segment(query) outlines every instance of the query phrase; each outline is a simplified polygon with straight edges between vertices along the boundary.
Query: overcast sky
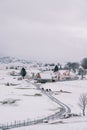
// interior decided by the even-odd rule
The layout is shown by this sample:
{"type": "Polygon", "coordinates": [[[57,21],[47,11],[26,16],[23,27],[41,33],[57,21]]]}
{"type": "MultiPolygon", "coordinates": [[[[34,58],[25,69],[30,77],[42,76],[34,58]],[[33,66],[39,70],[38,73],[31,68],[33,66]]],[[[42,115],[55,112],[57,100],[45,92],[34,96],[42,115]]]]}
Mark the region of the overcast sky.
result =
{"type": "Polygon", "coordinates": [[[70,61],[80,61],[83,57],[87,57],[87,0],[0,0],[0,56],[14,56],[28,59],[33,60],[57,62],[70,61]]]}

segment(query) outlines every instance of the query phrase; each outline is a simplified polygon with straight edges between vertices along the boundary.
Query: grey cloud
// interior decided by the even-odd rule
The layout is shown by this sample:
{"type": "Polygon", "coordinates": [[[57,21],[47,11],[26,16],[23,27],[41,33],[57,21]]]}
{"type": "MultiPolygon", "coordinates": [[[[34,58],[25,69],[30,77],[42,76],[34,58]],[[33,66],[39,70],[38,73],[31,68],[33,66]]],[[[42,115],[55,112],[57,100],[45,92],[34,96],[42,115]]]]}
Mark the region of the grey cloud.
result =
{"type": "Polygon", "coordinates": [[[87,1],[85,0],[43,0],[1,0],[0,3],[0,42],[1,46],[0,50],[1,54],[6,55],[19,56],[30,59],[46,61],[58,61],[79,60],[83,57],[86,57],[87,53],[86,54],[87,47],[86,42],[87,44],[87,36],[86,38],[87,30],[87,9],[86,4],[87,6],[87,1]]]}

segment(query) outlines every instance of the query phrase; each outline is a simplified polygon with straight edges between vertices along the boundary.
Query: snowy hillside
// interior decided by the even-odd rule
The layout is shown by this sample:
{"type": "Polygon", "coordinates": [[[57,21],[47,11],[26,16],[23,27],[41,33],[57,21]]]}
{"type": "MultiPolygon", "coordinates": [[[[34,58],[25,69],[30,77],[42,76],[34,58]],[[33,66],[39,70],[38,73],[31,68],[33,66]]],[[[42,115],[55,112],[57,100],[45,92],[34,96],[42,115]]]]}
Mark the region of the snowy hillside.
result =
{"type": "Polygon", "coordinates": [[[6,64],[13,63],[23,63],[25,64],[26,63],[30,63],[30,61],[26,60],[13,57],[7,56],[9,57],[0,57],[0,63],[4,64],[2,63],[6,64]]]}

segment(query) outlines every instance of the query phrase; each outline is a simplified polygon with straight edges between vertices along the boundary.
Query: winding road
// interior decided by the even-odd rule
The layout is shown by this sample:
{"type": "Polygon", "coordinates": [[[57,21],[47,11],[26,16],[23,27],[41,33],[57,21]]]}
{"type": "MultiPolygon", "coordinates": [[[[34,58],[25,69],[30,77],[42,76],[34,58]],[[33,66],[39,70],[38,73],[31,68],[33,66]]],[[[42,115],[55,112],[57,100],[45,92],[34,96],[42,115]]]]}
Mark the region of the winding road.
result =
{"type": "Polygon", "coordinates": [[[37,88],[35,89],[39,90],[44,94],[50,98],[52,102],[54,102],[59,105],[57,106],[60,106],[60,112],[58,108],[58,112],[56,112],[53,114],[48,116],[41,119],[37,119],[32,121],[27,121],[20,123],[16,123],[8,125],[4,125],[0,127],[1,130],[13,129],[14,128],[26,126],[38,124],[43,123],[45,121],[49,121],[47,122],[52,121],[56,119],[59,119],[64,118],[64,115],[71,113],[71,109],[65,104],[60,101],[53,96],[52,97],[52,93],[50,92],[46,92],[48,91],[43,90],[40,88],[40,84],[35,83],[31,83],[37,88]]]}
{"type": "MultiPolygon", "coordinates": [[[[46,92],[48,91],[43,90],[40,88],[40,84],[32,84],[37,87],[36,88],[42,92],[44,94],[48,96],[51,100],[57,104],[59,104],[57,105],[61,107],[60,112],[59,111],[55,113],[54,114],[49,116],[48,119],[50,120],[52,116],[54,119],[60,118],[63,118],[65,114],[66,115],[71,113],[71,109],[65,104],[60,101],[53,96],[52,97],[52,93],[50,92],[46,92]]],[[[46,118],[45,117],[45,119],[46,119],[46,118]]]]}

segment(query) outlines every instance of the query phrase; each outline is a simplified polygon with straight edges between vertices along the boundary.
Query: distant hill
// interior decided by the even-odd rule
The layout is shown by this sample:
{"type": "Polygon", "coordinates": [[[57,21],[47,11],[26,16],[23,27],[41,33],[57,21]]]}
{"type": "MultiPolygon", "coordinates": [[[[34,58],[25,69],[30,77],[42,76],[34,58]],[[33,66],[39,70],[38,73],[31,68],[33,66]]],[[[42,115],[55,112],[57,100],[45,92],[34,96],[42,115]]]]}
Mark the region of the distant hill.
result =
{"type": "Polygon", "coordinates": [[[8,56],[6,57],[0,57],[0,62],[1,64],[5,63],[3,64],[16,63],[21,63],[25,64],[28,63],[26,64],[32,63],[30,61],[26,60],[13,57],[8,56]]]}

